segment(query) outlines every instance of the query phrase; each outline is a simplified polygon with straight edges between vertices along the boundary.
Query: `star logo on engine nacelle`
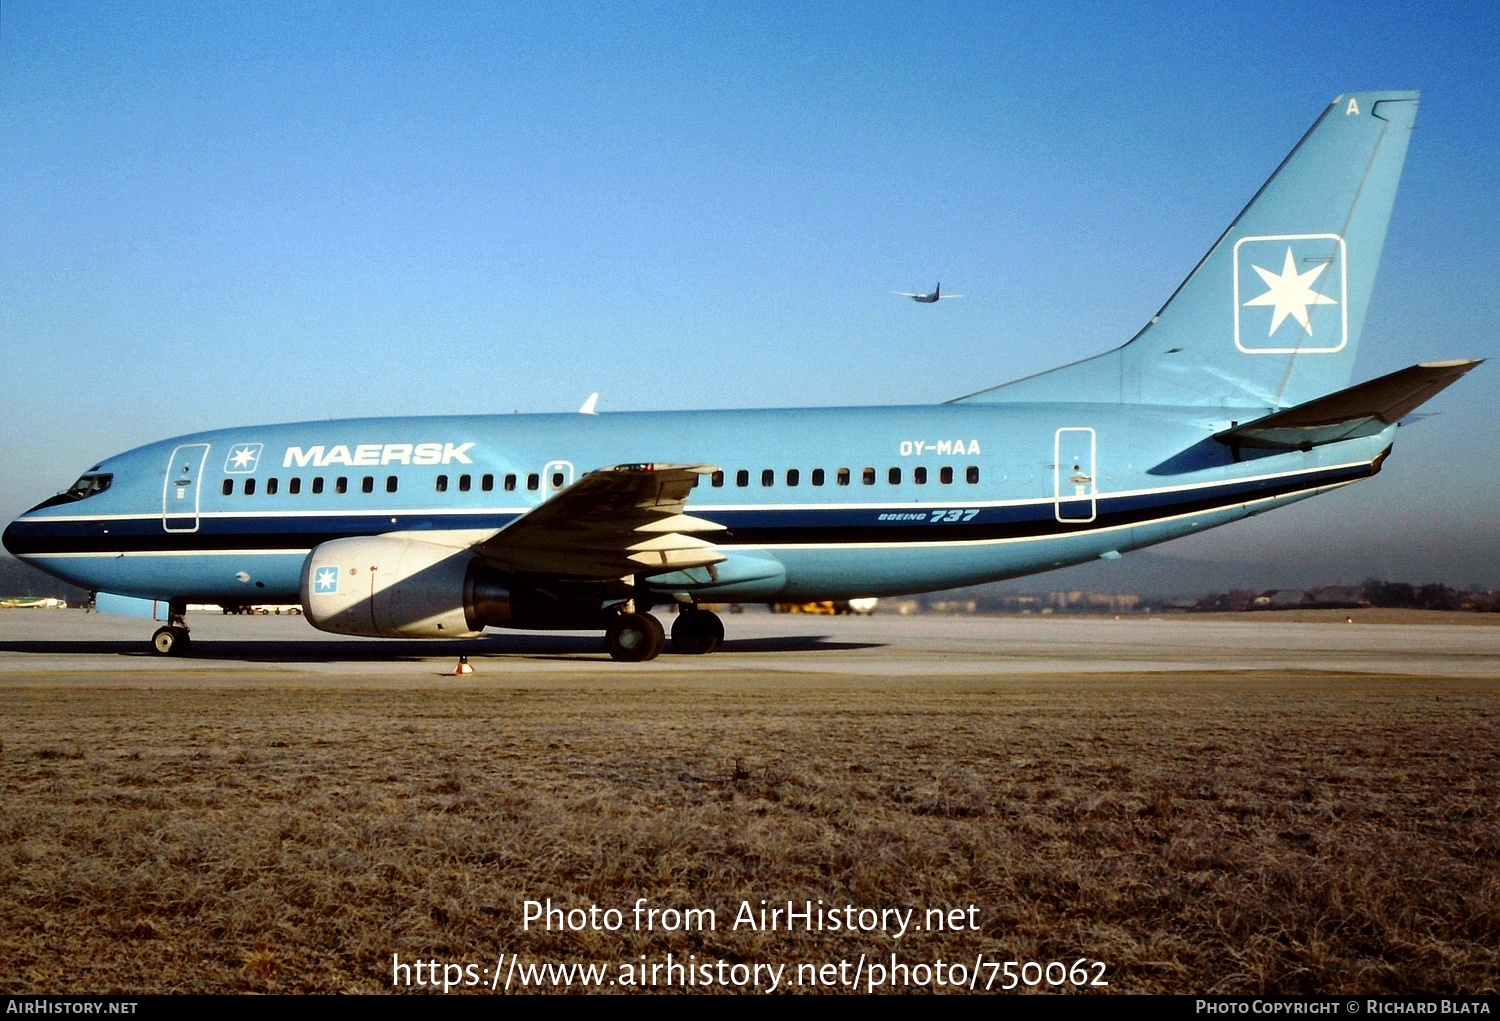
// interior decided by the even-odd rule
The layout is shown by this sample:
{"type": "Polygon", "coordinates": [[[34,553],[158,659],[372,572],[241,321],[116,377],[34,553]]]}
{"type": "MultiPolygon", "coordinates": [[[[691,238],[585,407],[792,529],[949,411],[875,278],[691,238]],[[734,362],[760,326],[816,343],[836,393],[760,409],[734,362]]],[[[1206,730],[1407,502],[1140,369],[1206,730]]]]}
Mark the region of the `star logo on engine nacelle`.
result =
{"type": "Polygon", "coordinates": [[[314,592],[318,594],[336,593],[338,585],[339,569],[336,565],[317,568],[314,578],[314,592]]]}

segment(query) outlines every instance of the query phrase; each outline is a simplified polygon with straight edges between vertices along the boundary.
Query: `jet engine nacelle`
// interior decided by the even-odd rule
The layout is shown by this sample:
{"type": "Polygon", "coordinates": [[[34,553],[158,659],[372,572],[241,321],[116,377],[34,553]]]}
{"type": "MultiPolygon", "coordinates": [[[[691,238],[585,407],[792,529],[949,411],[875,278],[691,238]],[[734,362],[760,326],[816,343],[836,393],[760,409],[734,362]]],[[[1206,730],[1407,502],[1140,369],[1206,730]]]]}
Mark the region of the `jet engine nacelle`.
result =
{"type": "Polygon", "coordinates": [[[318,629],[335,633],[376,637],[438,638],[470,638],[480,635],[485,625],[502,623],[511,618],[510,593],[500,577],[472,551],[396,536],[371,536],[332,540],[315,547],[306,561],[301,580],[301,599],[306,618],[318,629]]]}

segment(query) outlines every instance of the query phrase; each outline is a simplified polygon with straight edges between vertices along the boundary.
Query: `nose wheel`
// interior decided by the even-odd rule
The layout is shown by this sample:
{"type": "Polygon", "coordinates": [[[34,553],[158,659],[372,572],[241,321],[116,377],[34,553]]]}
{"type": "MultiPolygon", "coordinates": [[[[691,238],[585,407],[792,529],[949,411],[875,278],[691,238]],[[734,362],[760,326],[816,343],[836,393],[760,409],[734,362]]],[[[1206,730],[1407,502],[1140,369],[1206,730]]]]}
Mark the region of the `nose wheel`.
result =
{"type": "Polygon", "coordinates": [[[707,610],[683,608],[673,623],[671,635],[673,650],[679,654],[702,655],[715,651],[722,642],[725,634],[724,626],[717,614],[707,610]]]}
{"type": "Polygon", "coordinates": [[[161,655],[185,655],[190,650],[191,644],[190,634],[186,628],[178,625],[170,625],[159,628],[152,637],[152,647],[155,652],[161,655]]]}
{"type": "Polygon", "coordinates": [[[660,622],[649,613],[628,612],[620,614],[608,627],[605,637],[608,650],[613,659],[623,662],[641,662],[653,659],[660,655],[665,646],[665,632],[660,622]]]}

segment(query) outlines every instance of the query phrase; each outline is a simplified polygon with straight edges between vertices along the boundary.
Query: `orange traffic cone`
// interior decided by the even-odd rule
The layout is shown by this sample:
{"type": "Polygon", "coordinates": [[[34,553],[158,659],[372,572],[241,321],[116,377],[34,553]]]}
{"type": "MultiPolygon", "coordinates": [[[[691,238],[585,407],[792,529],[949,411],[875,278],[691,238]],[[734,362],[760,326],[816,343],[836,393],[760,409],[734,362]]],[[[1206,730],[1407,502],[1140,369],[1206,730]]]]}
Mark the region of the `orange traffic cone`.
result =
{"type": "Polygon", "coordinates": [[[452,672],[452,676],[468,675],[474,673],[474,669],[469,663],[467,656],[460,656],[457,664],[452,672]]]}

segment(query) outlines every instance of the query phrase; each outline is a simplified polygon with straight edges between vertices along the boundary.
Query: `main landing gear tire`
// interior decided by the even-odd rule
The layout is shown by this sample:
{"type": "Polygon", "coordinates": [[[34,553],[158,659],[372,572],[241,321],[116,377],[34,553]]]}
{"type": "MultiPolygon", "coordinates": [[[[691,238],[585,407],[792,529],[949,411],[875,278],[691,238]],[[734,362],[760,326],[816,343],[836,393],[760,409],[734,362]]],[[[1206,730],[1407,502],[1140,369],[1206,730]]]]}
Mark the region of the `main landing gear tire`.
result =
{"type": "Polygon", "coordinates": [[[610,624],[605,637],[608,650],[613,659],[623,662],[641,662],[653,659],[660,655],[665,646],[665,632],[660,622],[649,613],[622,613],[610,624]]]}
{"type": "Polygon", "coordinates": [[[725,631],[722,621],[714,612],[700,609],[683,609],[678,615],[672,626],[671,638],[674,652],[691,655],[704,655],[715,651],[724,639],[725,631]]]}
{"type": "Polygon", "coordinates": [[[170,626],[165,626],[158,629],[152,637],[152,647],[155,652],[162,655],[186,655],[191,648],[191,639],[187,630],[183,628],[170,626]]]}

